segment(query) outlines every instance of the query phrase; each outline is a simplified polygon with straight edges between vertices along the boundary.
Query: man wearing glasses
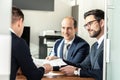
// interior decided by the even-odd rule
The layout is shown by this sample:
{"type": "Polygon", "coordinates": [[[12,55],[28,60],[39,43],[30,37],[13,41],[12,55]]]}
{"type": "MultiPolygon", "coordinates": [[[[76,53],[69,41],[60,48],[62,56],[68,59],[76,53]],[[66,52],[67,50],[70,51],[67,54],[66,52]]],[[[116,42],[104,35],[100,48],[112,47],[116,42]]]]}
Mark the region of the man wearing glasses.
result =
{"type": "Polygon", "coordinates": [[[89,54],[85,59],[83,62],[78,65],[74,66],[69,66],[71,65],[61,68],[60,70],[66,74],[69,75],[77,75],[81,77],[92,77],[96,79],[94,80],[102,80],[103,68],[103,52],[104,36],[104,11],[98,9],[94,9],[94,10],[89,11],[84,14],[85,23],[87,23],[84,26],[85,28],[88,32],[90,36],[90,37],[95,38],[98,40],[92,45],[91,50],[89,54]]]}

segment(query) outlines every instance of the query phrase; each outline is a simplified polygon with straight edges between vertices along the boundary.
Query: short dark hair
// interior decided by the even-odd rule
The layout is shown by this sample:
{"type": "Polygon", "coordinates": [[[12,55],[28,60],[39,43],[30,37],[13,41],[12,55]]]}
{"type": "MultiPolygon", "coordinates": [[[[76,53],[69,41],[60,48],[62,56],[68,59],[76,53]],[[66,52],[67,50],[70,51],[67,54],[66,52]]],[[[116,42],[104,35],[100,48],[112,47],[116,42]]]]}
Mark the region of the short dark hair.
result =
{"type": "Polygon", "coordinates": [[[77,22],[73,17],[74,25],[75,29],[77,26],[77,22]]]}
{"type": "Polygon", "coordinates": [[[12,7],[12,23],[14,23],[18,20],[22,18],[24,21],[24,15],[22,11],[18,8],[16,7],[12,7]]]}
{"type": "Polygon", "coordinates": [[[84,20],[87,16],[91,15],[94,15],[95,19],[99,21],[99,20],[104,19],[104,11],[99,9],[95,9],[91,10],[85,13],[84,16],[84,20]]]}

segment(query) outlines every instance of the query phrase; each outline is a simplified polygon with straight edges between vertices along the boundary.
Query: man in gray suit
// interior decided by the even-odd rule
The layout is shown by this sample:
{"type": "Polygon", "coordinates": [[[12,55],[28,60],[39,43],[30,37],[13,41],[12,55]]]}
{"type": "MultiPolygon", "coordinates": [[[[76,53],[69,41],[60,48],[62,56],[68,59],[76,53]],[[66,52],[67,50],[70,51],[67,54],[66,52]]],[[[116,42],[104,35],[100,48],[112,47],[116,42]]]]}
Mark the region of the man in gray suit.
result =
{"type": "Polygon", "coordinates": [[[94,9],[94,10],[89,11],[84,14],[85,23],[87,23],[84,26],[87,30],[89,33],[90,37],[98,39],[96,40],[98,41],[94,43],[91,48],[91,51],[84,61],[78,65],[75,66],[77,67],[71,66],[67,66],[60,69],[63,72],[68,75],[77,75],[81,77],[92,77],[96,79],[97,80],[102,80],[103,68],[103,52],[104,36],[104,11],[98,9],[94,9]]]}

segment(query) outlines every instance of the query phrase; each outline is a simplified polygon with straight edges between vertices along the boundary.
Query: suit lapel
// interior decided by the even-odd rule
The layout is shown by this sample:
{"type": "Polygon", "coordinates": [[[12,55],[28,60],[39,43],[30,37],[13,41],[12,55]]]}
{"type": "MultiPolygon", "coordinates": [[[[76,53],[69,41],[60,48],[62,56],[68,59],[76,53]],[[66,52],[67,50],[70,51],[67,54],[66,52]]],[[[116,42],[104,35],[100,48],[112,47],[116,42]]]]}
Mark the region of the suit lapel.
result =
{"type": "Polygon", "coordinates": [[[60,52],[59,50],[60,54],[60,58],[63,58],[63,53],[64,41],[63,41],[60,47],[60,52]]]}
{"type": "Polygon", "coordinates": [[[76,48],[78,41],[78,39],[76,35],[75,38],[70,47],[68,51],[69,55],[68,53],[67,60],[71,60],[72,58],[76,53],[75,51],[77,50],[77,46],[76,48]]]}
{"type": "Polygon", "coordinates": [[[70,60],[71,56],[73,56],[74,55],[75,45],[76,44],[72,43],[68,51],[67,61],[68,60],[70,60]]]}
{"type": "Polygon", "coordinates": [[[95,53],[95,51],[93,47],[91,48],[90,57],[91,61],[91,65],[92,67],[95,61],[94,51],[95,53]]]}
{"type": "MultiPolygon", "coordinates": [[[[100,46],[97,50],[95,54],[97,54],[95,56],[92,54],[91,58],[92,56],[92,62],[91,60],[92,64],[92,68],[93,67],[95,66],[95,62],[96,62],[101,52],[102,49],[103,51],[103,42],[104,42],[103,40],[100,46]],[[93,56],[94,56],[94,57],[93,58],[93,56]]],[[[94,52],[94,51],[93,50],[93,52],[94,52]]]]}

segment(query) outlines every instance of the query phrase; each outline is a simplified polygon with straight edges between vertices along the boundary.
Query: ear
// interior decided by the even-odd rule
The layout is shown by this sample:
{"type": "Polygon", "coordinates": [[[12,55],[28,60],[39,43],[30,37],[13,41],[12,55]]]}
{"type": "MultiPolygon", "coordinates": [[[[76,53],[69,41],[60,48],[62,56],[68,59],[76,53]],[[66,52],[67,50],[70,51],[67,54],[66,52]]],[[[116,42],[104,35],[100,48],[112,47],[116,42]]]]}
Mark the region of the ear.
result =
{"type": "Polygon", "coordinates": [[[100,23],[101,27],[104,27],[104,23],[105,23],[104,19],[101,19],[100,23]]]}
{"type": "Polygon", "coordinates": [[[75,28],[76,33],[78,33],[78,27],[75,28]]]}
{"type": "Polygon", "coordinates": [[[18,22],[18,27],[21,27],[23,22],[23,21],[22,17],[18,22]]]}

